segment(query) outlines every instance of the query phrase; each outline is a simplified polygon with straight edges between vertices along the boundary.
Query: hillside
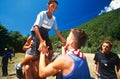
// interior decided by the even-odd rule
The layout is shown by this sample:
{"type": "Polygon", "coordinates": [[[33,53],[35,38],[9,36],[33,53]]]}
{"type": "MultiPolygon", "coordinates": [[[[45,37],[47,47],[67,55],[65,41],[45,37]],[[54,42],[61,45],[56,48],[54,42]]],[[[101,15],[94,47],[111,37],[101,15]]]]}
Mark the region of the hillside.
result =
{"type": "Polygon", "coordinates": [[[113,43],[113,51],[118,52],[116,53],[120,53],[119,50],[120,52],[120,9],[116,9],[118,10],[110,11],[112,12],[105,13],[93,19],[86,23],[79,26],[78,28],[82,28],[83,29],[88,33],[89,39],[87,45],[91,52],[95,52],[96,50],[100,48],[100,44],[102,41],[107,39],[112,41],[113,43]]]}
{"type": "MultiPolygon", "coordinates": [[[[119,50],[120,52],[120,9],[118,9],[107,13],[101,14],[103,15],[98,16],[95,18],[77,27],[78,28],[84,29],[88,34],[89,38],[87,43],[84,48],[81,49],[84,50],[86,52],[91,52],[95,53],[96,51],[100,49],[100,45],[103,40],[107,39],[112,41],[113,43],[113,51],[117,53],[120,53],[119,50]]],[[[65,38],[68,35],[69,31],[62,31],[62,33],[64,36],[65,38]]],[[[57,38],[57,40],[59,39],[55,36],[51,37],[51,38],[54,42],[57,38]]],[[[56,41],[55,44],[57,44],[56,41]]],[[[59,43],[58,45],[60,45],[59,43]]]]}

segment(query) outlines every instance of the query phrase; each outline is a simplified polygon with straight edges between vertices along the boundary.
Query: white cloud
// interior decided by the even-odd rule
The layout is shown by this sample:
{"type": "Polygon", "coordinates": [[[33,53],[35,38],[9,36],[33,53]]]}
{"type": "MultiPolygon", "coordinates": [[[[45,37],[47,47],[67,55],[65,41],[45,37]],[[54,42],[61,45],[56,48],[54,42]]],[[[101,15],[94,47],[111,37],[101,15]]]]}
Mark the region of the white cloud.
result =
{"type": "Polygon", "coordinates": [[[107,12],[120,8],[120,0],[112,0],[108,7],[106,5],[103,11],[102,9],[100,13],[99,14],[99,15],[105,12],[107,12]]]}

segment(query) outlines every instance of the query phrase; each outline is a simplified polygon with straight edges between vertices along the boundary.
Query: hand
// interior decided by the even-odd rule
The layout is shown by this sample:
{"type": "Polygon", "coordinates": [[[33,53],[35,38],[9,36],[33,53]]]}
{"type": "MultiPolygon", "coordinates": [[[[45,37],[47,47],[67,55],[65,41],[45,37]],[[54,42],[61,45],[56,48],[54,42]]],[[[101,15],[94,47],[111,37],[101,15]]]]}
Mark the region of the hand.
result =
{"type": "Polygon", "coordinates": [[[48,52],[48,46],[46,46],[46,42],[44,41],[42,42],[41,42],[39,46],[38,51],[44,54],[47,54],[48,52]]]}
{"type": "Polygon", "coordinates": [[[96,70],[95,72],[95,73],[97,76],[98,78],[100,75],[96,70]]]}
{"type": "Polygon", "coordinates": [[[62,41],[62,46],[65,46],[66,44],[66,40],[64,38],[62,41]]]}

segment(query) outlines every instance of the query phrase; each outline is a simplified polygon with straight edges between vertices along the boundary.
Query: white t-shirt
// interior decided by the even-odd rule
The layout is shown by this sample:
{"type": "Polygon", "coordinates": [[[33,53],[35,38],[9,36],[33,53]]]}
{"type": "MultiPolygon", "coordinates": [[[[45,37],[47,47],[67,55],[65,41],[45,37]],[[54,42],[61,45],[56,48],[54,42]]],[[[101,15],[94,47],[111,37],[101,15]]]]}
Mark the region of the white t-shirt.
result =
{"type": "Polygon", "coordinates": [[[47,15],[47,11],[43,11],[41,12],[37,15],[37,18],[32,28],[31,27],[31,31],[33,31],[33,27],[36,25],[40,26],[38,27],[43,27],[47,29],[49,29],[53,28],[55,30],[59,29],[57,27],[56,19],[55,16],[51,15],[53,16],[49,19],[47,15]]]}

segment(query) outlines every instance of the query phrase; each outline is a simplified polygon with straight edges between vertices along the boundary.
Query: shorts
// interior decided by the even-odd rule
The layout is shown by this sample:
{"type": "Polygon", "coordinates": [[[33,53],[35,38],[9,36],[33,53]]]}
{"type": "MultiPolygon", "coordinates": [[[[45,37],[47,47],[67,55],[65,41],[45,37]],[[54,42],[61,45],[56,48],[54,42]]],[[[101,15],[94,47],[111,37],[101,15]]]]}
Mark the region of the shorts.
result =
{"type": "Polygon", "coordinates": [[[30,54],[31,50],[31,48],[30,48],[26,50],[25,54],[28,55],[30,54]]]}
{"type": "MultiPolygon", "coordinates": [[[[35,56],[39,55],[39,51],[38,50],[39,44],[40,44],[38,39],[34,31],[32,31],[32,38],[34,43],[29,54],[31,55],[35,55],[35,56]]],[[[53,50],[53,49],[50,39],[49,40],[48,30],[44,29],[46,28],[40,27],[39,31],[40,30],[41,37],[44,38],[42,39],[46,41],[46,45],[49,46],[48,50],[53,50]]]]}

